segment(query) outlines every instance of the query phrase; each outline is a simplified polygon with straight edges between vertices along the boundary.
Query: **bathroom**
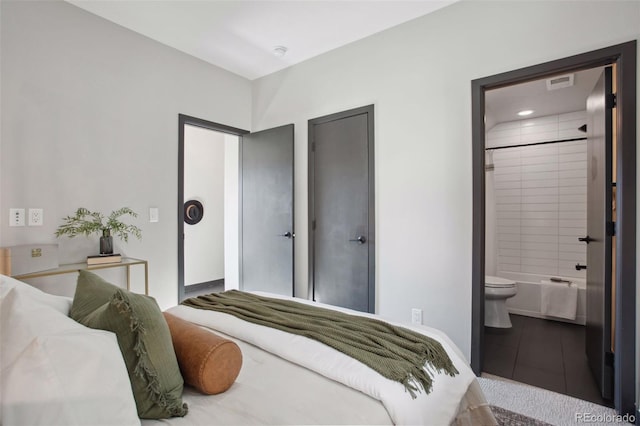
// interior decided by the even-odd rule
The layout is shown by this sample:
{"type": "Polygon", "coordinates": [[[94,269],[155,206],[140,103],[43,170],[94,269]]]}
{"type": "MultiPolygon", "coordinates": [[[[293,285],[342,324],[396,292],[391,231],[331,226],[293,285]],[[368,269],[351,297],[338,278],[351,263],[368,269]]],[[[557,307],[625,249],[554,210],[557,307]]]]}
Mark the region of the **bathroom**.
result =
{"type": "Polygon", "coordinates": [[[587,312],[586,274],[588,241],[583,240],[587,235],[588,150],[587,143],[587,100],[604,70],[600,67],[489,91],[486,96],[485,207],[485,372],[605,405],[611,405],[610,401],[604,399],[589,368],[585,347],[587,312]]]}

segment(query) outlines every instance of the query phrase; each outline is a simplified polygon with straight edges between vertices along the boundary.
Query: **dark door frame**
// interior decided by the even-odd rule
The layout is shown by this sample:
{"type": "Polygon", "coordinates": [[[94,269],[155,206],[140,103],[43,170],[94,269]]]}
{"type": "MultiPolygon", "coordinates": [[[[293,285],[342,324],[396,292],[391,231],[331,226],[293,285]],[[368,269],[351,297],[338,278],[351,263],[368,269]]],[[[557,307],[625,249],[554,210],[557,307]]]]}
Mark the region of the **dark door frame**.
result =
{"type": "Polygon", "coordinates": [[[367,124],[368,136],[367,144],[368,148],[368,255],[368,312],[375,313],[375,179],[374,166],[375,162],[374,153],[374,104],[315,118],[308,121],[308,236],[309,240],[308,251],[309,278],[308,285],[308,298],[314,300],[314,250],[315,244],[314,231],[315,196],[314,183],[315,176],[314,169],[314,126],[325,123],[361,114],[367,114],[368,120],[367,124]]]}
{"type": "Polygon", "coordinates": [[[485,223],[485,91],[543,78],[562,73],[608,65],[616,63],[617,123],[617,151],[615,160],[617,165],[616,238],[616,317],[614,366],[614,402],[616,410],[622,414],[634,414],[636,398],[636,249],[636,71],[636,40],[597,50],[472,81],[472,152],[473,172],[472,319],[471,366],[477,375],[481,374],[483,366],[484,330],[485,223]]]}
{"type": "MultiPolygon", "coordinates": [[[[177,233],[178,247],[178,303],[185,299],[186,295],[184,279],[184,199],[184,155],[185,151],[184,130],[185,125],[190,125],[224,133],[241,136],[250,132],[248,131],[182,114],[179,114],[179,140],[178,163],[178,229],[177,233]]],[[[209,283],[203,283],[203,285],[196,284],[194,290],[201,290],[207,287],[209,283]]]]}

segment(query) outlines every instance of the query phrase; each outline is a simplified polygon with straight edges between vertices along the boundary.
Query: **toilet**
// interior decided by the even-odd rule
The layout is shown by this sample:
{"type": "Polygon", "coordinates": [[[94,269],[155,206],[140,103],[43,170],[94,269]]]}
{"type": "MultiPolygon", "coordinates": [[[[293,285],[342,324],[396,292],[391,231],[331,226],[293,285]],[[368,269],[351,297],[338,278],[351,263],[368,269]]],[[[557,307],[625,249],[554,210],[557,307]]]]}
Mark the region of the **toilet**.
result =
{"type": "Polygon", "coordinates": [[[507,299],[517,294],[516,282],[511,280],[492,276],[485,276],[485,326],[500,328],[511,328],[512,326],[506,304],[507,299]]]}

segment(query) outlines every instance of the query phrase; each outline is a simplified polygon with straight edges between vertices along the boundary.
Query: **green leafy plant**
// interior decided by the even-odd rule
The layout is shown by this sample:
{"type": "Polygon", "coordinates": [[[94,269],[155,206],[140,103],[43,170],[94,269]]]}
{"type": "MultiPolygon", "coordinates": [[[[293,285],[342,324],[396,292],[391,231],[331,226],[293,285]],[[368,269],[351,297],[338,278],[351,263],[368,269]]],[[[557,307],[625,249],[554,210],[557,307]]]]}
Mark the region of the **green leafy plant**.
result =
{"type": "Polygon", "coordinates": [[[77,208],[74,216],[68,216],[64,218],[64,224],[59,226],[55,233],[57,237],[65,235],[71,238],[81,235],[89,236],[93,233],[104,236],[114,235],[128,243],[129,234],[133,235],[138,239],[142,238],[141,230],[136,226],[124,223],[120,220],[120,216],[129,215],[135,218],[137,214],[127,206],[113,211],[110,215],[106,217],[100,212],[92,212],[85,208],[77,208]]]}

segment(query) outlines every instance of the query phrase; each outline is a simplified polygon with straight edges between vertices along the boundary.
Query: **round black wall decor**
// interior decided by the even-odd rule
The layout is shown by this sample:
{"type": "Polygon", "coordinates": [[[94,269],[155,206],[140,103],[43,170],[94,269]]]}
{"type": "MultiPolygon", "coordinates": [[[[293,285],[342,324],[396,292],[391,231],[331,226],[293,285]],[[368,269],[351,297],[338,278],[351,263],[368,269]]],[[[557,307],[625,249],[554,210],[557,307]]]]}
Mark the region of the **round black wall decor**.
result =
{"type": "Polygon", "coordinates": [[[204,209],[202,203],[196,200],[188,200],[184,205],[184,220],[187,224],[194,225],[201,221],[204,213],[204,209]]]}

